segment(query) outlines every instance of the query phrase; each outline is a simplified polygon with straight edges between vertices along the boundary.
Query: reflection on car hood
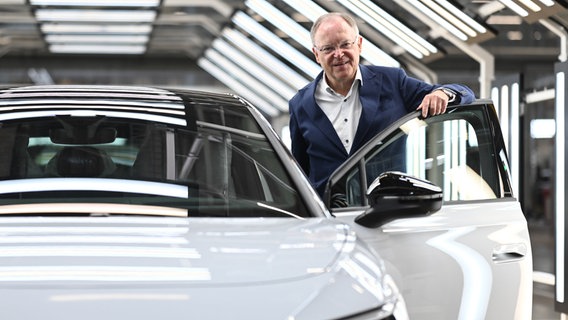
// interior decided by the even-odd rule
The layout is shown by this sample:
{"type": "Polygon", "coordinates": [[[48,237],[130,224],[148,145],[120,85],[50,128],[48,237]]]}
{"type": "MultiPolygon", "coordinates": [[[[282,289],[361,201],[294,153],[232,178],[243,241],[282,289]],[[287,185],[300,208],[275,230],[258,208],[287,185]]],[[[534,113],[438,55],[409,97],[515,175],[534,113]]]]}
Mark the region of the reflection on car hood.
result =
{"type": "MultiPolygon", "coordinates": [[[[358,251],[355,238],[347,226],[328,219],[238,219],[208,218],[112,217],[0,217],[0,307],[10,315],[23,319],[35,317],[42,307],[54,319],[92,319],[85,308],[93,308],[92,318],[128,318],[147,319],[165,316],[155,313],[171,311],[167,319],[186,318],[188,314],[224,318],[247,314],[247,319],[277,314],[283,317],[300,314],[307,301],[314,300],[316,295],[323,295],[333,282],[346,277],[353,282],[360,282],[352,271],[351,255],[358,251]]],[[[366,270],[374,288],[358,288],[356,303],[380,303],[381,270],[366,270]]]]}

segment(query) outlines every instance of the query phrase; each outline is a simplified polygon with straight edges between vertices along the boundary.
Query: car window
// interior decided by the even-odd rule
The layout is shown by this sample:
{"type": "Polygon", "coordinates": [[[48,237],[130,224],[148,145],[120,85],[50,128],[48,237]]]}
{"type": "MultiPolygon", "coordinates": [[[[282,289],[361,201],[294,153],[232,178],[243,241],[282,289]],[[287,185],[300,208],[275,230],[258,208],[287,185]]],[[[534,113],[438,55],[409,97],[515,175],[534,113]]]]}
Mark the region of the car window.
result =
{"type": "Polygon", "coordinates": [[[442,115],[424,119],[413,117],[399,124],[388,135],[370,143],[360,160],[355,164],[333,186],[331,190],[332,198],[344,194],[349,206],[363,206],[367,204],[365,195],[367,186],[384,171],[400,171],[432,182],[442,188],[444,201],[460,201],[494,199],[505,196],[503,179],[499,166],[506,167],[506,155],[497,154],[489,119],[483,109],[470,107],[461,109],[442,115]]]}
{"type": "Polygon", "coordinates": [[[185,118],[162,116],[151,117],[133,116],[126,113],[101,111],[98,116],[86,115],[76,116],[71,111],[59,116],[40,114],[36,117],[5,114],[0,117],[0,142],[3,151],[0,157],[0,200],[3,204],[16,203],[25,197],[31,202],[64,202],[129,203],[175,207],[183,209],[191,216],[286,217],[308,216],[307,212],[288,174],[267,138],[246,106],[193,105],[185,118]]]}

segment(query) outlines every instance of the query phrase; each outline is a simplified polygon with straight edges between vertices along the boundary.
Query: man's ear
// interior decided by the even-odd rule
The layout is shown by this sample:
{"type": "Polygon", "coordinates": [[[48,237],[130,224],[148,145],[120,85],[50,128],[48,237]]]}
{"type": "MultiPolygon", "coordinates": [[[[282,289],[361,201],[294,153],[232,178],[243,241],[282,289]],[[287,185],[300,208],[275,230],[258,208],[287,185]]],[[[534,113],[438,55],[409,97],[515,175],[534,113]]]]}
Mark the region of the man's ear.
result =
{"type": "Polygon", "coordinates": [[[320,64],[319,57],[318,53],[319,55],[319,53],[315,47],[312,47],[312,51],[315,57],[317,63],[320,64]]]}

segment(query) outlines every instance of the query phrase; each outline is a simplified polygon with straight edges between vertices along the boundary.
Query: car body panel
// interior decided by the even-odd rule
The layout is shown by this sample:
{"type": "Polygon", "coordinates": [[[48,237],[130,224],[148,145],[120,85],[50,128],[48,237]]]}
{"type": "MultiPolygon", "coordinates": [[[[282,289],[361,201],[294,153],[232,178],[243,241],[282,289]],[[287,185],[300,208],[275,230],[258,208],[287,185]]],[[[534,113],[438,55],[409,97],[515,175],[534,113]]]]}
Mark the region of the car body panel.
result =
{"type": "MultiPolygon", "coordinates": [[[[350,223],[360,236],[384,258],[388,273],[395,278],[405,298],[411,318],[426,319],[530,319],[532,312],[532,253],[527,223],[518,201],[512,197],[506,157],[497,121],[490,103],[486,102],[480,105],[451,108],[445,117],[418,120],[419,115],[409,115],[385,130],[337,170],[331,180],[332,189],[359,175],[373,158],[387,159],[398,153],[381,156],[382,152],[389,152],[389,142],[405,140],[403,150],[413,158],[402,158],[407,170],[442,181],[453,192],[444,191],[444,203],[438,212],[413,218],[400,218],[376,228],[359,227],[354,221],[357,216],[364,213],[369,207],[354,204],[347,208],[332,209],[333,214],[346,223],[350,223]],[[453,181],[447,180],[448,175],[458,170],[469,173],[453,181]],[[471,140],[475,140],[474,150],[482,161],[469,160],[474,153],[467,147],[471,140]],[[462,141],[463,149],[458,150],[443,143],[450,138],[453,144],[462,141]],[[460,125],[464,118],[469,125],[457,130],[452,127],[456,123],[460,125]],[[433,143],[427,143],[429,135],[437,136],[433,143]],[[438,124],[451,121],[452,125],[438,124]],[[439,133],[450,131],[450,136],[439,133]],[[420,126],[412,126],[419,121],[420,126]]],[[[388,163],[400,170],[400,162],[388,163]]],[[[352,197],[356,204],[360,197],[352,197]]]]}
{"type": "Polygon", "coordinates": [[[375,267],[374,257],[357,245],[358,240],[345,224],[326,218],[304,220],[292,219],[237,219],[195,218],[190,221],[186,218],[142,217],[3,217],[0,221],[0,287],[2,319],[34,319],[40,312],[45,319],[116,319],[123,318],[152,319],[165,317],[169,319],[184,319],[195,317],[202,319],[236,318],[241,319],[294,318],[303,319],[326,318],[341,311],[341,305],[329,314],[317,308],[310,309],[310,302],[323,296],[327,299],[343,299],[346,306],[360,305],[369,306],[380,301],[382,270],[375,267]],[[367,275],[367,279],[357,279],[351,268],[358,268],[367,275]],[[360,284],[356,289],[349,284],[352,280],[360,284]],[[343,287],[341,291],[328,289],[334,286],[343,287]]]}
{"type": "Polygon", "coordinates": [[[55,86],[0,87],[0,202],[0,307],[2,318],[87,319],[161,318],[176,319],[408,319],[508,318],[521,319],[530,315],[532,256],[526,223],[519,204],[512,194],[507,159],[498,122],[489,101],[448,109],[448,113],[422,120],[412,113],[392,125],[354,155],[331,177],[328,193],[320,199],[280,137],[255,107],[236,95],[172,89],[118,86],[55,86]],[[365,173],[394,169],[381,163],[366,168],[361,160],[379,156],[391,164],[409,164],[399,176],[429,180],[443,191],[444,203],[438,212],[414,212],[371,229],[356,223],[359,214],[382,212],[370,209],[365,191],[373,181],[365,173]],[[330,199],[339,184],[346,183],[349,208],[331,208],[330,199]],[[386,146],[406,149],[411,158],[383,157],[386,146]],[[403,141],[416,125],[423,130],[403,141]],[[480,156],[470,161],[471,151],[480,156]]]}

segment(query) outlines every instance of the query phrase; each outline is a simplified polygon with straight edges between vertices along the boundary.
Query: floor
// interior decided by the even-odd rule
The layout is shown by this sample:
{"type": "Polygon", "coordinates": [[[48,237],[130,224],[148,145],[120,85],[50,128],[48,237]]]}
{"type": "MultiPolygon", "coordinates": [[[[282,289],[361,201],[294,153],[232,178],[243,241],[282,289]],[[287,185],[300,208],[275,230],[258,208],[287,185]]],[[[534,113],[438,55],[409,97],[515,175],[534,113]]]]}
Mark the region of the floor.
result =
{"type": "Polygon", "coordinates": [[[533,265],[534,273],[533,309],[532,320],[555,320],[566,319],[561,314],[555,311],[554,304],[555,300],[553,279],[554,269],[554,229],[553,224],[549,221],[543,219],[534,221],[529,220],[529,229],[531,236],[531,243],[533,251],[533,265]]]}

